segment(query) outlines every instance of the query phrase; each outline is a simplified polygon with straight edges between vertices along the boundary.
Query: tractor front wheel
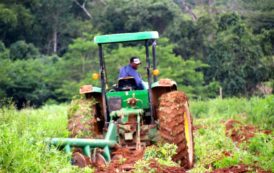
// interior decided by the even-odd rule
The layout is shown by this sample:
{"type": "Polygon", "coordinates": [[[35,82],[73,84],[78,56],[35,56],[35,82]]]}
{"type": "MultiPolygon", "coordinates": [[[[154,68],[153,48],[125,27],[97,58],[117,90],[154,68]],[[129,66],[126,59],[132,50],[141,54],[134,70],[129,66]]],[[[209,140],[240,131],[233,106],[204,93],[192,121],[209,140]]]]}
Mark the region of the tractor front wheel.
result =
{"type": "Polygon", "coordinates": [[[185,169],[189,169],[193,167],[194,159],[194,145],[192,127],[192,120],[189,109],[186,95],[182,92],[177,91],[173,91],[168,93],[163,94],[159,99],[158,117],[159,123],[159,129],[161,138],[163,142],[172,143],[177,145],[177,154],[173,157],[173,161],[180,162],[181,166],[185,168],[185,169]]]}

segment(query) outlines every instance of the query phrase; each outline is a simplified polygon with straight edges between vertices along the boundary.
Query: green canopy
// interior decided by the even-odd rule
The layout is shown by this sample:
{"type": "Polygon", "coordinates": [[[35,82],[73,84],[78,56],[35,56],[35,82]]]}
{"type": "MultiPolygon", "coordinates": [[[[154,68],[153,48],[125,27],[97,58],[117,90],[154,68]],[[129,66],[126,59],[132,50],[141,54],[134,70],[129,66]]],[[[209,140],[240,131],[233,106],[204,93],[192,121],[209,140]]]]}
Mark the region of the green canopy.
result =
{"type": "Polygon", "coordinates": [[[159,37],[159,35],[157,31],[146,31],[148,32],[143,32],[129,33],[115,34],[107,35],[95,36],[94,41],[95,43],[100,44],[109,43],[120,42],[137,41],[153,39],[158,39],[159,37]]]}

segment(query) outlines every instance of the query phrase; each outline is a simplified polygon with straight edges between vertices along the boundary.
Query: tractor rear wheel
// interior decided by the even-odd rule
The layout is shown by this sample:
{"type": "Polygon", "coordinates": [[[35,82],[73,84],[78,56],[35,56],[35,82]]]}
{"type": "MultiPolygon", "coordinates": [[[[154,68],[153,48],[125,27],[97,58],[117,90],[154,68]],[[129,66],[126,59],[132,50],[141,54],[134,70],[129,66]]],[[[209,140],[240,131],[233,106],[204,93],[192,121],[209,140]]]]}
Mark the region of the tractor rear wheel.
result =
{"type": "Polygon", "coordinates": [[[94,138],[99,136],[102,131],[100,127],[100,122],[104,121],[102,118],[98,117],[98,111],[96,108],[96,103],[95,99],[77,99],[79,100],[74,100],[72,101],[68,111],[68,129],[70,133],[70,137],[77,138],[94,138]]]}
{"type": "Polygon", "coordinates": [[[194,145],[192,127],[192,120],[189,109],[186,95],[182,92],[177,91],[173,91],[168,93],[163,94],[159,99],[159,107],[157,112],[158,114],[159,126],[159,130],[161,138],[163,142],[172,143],[177,145],[177,154],[173,157],[173,161],[180,162],[181,166],[185,168],[185,169],[189,169],[193,167],[194,159],[194,145]]]}

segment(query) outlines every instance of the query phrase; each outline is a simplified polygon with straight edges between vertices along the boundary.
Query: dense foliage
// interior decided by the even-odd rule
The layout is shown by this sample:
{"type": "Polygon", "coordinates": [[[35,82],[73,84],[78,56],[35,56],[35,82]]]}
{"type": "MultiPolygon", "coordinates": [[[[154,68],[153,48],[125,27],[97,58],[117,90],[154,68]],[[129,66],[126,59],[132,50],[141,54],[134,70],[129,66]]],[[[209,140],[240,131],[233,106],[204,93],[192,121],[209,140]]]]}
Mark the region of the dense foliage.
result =
{"type": "MultiPolygon", "coordinates": [[[[222,88],[224,96],[250,96],[256,94],[260,95],[271,92],[274,84],[274,75],[273,71],[274,65],[274,32],[273,23],[274,3],[270,0],[256,0],[252,1],[242,0],[237,1],[231,0],[213,0],[209,1],[191,0],[146,0],[131,1],[125,0],[60,0],[56,1],[40,0],[17,1],[13,0],[2,0],[0,6],[0,97],[12,97],[19,108],[27,104],[39,106],[46,102],[62,102],[70,100],[78,91],[79,85],[91,83],[98,86],[98,81],[91,81],[91,74],[99,70],[97,47],[92,41],[95,35],[104,34],[155,30],[159,31],[161,38],[157,46],[158,67],[160,71],[160,78],[171,78],[179,84],[179,88],[185,91],[191,98],[201,98],[216,97],[219,93],[219,89],[222,88]]],[[[130,56],[137,55],[144,61],[145,52],[143,44],[104,45],[104,51],[107,65],[109,86],[115,83],[119,68],[127,63],[130,56]]],[[[144,79],[146,75],[142,66],[140,71],[144,79]]]]}

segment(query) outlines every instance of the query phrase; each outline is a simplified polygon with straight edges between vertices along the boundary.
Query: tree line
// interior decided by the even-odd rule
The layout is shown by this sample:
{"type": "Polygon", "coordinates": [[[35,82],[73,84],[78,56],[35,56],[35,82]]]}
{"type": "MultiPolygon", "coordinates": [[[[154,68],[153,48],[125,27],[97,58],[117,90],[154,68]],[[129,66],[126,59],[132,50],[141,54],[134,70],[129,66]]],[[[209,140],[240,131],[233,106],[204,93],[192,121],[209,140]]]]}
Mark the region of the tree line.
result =
{"type": "MultiPolygon", "coordinates": [[[[216,97],[219,93],[219,88],[222,88],[224,96],[250,96],[258,94],[258,86],[273,88],[274,82],[273,72],[274,66],[274,2],[270,0],[241,0],[237,1],[229,0],[139,0],[132,1],[124,0],[35,0],[18,1],[13,0],[1,0],[0,8],[0,98],[12,98],[19,108],[29,104],[38,106],[46,103],[52,103],[68,101],[77,94],[80,85],[90,83],[94,85],[99,85],[98,81],[91,81],[91,74],[99,70],[97,47],[93,42],[94,35],[105,34],[146,31],[153,30],[159,31],[161,37],[158,41],[157,48],[158,67],[160,71],[160,78],[170,78],[176,81],[180,89],[184,90],[190,97],[200,99],[216,97]]],[[[130,56],[139,56],[144,62],[145,54],[143,43],[130,44],[108,45],[104,47],[108,74],[108,79],[110,86],[116,82],[119,68],[127,63],[130,56]]],[[[145,79],[145,69],[140,67],[140,72],[145,79]]]]}

